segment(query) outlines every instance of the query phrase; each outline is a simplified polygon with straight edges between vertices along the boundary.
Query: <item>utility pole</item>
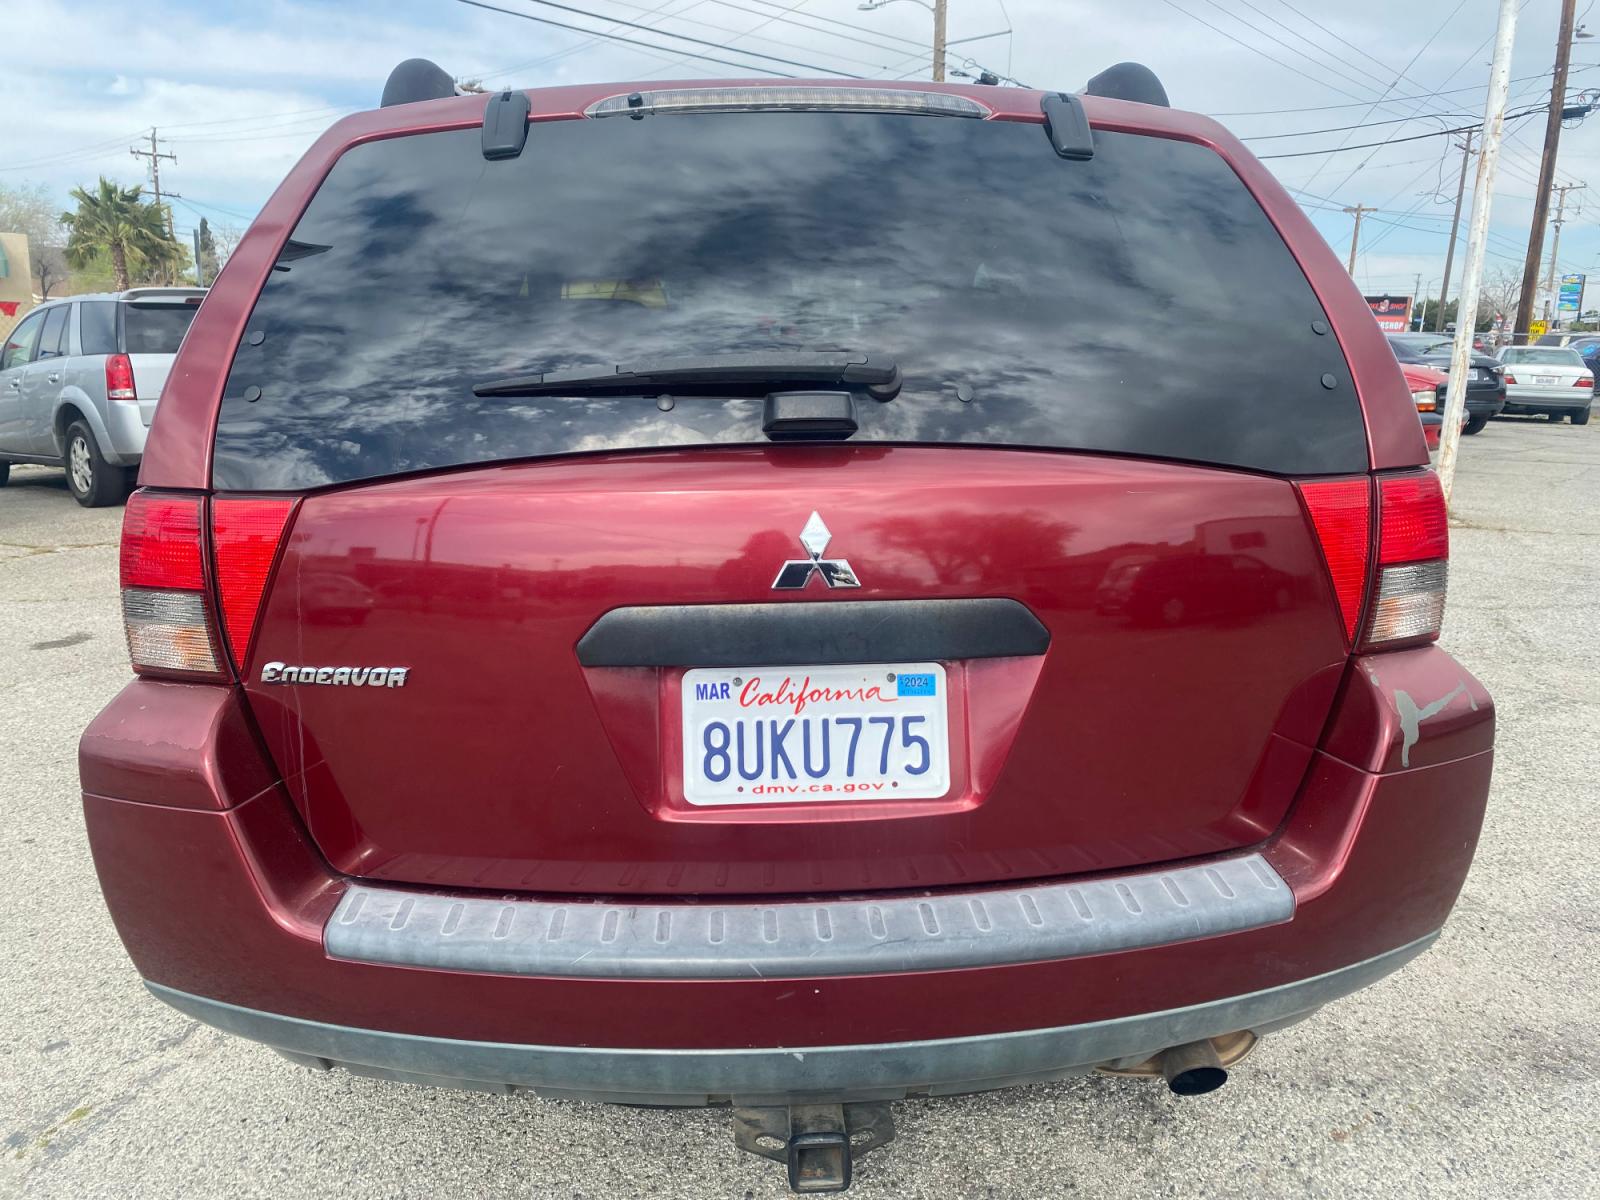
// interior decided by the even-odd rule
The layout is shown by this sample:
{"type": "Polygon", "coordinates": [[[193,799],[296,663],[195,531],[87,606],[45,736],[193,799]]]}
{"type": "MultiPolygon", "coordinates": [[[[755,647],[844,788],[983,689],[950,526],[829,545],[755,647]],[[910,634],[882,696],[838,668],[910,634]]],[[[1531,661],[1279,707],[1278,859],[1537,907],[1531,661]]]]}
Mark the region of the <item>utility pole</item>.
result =
{"type": "Polygon", "coordinates": [[[1513,332],[1513,344],[1526,344],[1541,262],[1549,199],[1559,143],[1573,32],[1576,0],[1563,0],[1543,151],[1535,198],[1535,205],[1513,332]]]}
{"type": "Polygon", "coordinates": [[[1558,193],[1557,209],[1556,214],[1551,223],[1553,227],[1552,243],[1545,285],[1545,290],[1552,308],[1551,316],[1554,320],[1559,321],[1559,312],[1555,282],[1557,270],[1557,261],[1562,227],[1564,223],[1564,210],[1567,193],[1576,190],[1582,190],[1587,186],[1583,184],[1559,185],[1552,189],[1558,193]]]}
{"type": "Polygon", "coordinates": [[[1411,303],[1408,307],[1406,327],[1406,332],[1411,332],[1411,321],[1413,316],[1420,320],[1423,307],[1420,272],[1416,272],[1414,280],[1414,286],[1411,298],[1411,303]]]}
{"type": "Polygon", "coordinates": [[[1370,207],[1359,204],[1355,206],[1347,206],[1343,208],[1343,212],[1354,215],[1355,219],[1347,267],[1349,273],[1353,278],[1357,254],[1361,221],[1365,213],[1379,211],[1374,207],[1370,207]]]}
{"type": "MultiPolygon", "coordinates": [[[[944,82],[946,77],[945,60],[947,46],[946,29],[948,0],[914,0],[933,14],[932,79],[936,82],[944,82]]],[[[896,1],[894,0],[863,0],[857,5],[860,11],[874,11],[896,1]]]]}
{"type": "MultiPolygon", "coordinates": [[[[148,136],[149,146],[148,150],[130,146],[130,153],[133,157],[148,159],[150,164],[153,198],[158,209],[162,208],[162,192],[159,172],[161,159],[176,162],[176,154],[159,151],[157,132],[153,126],[148,136]]],[[[172,236],[172,219],[170,210],[166,208],[165,213],[169,236],[172,236]]],[[[176,194],[168,192],[169,198],[176,198],[176,194]]]]}
{"type": "Polygon", "coordinates": [[[1462,161],[1444,268],[1444,276],[1436,322],[1436,332],[1443,332],[1445,328],[1445,305],[1447,300],[1462,208],[1468,167],[1472,151],[1473,131],[1468,130],[1462,145],[1462,161]]]}
{"type": "MultiPolygon", "coordinates": [[[[1479,300],[1498,158],[1505,129],[1505,116],[1518,5],[1518,0],[1501,0],[1483,126],[1483,137],[1475,183],[1459,307],[1447,386],[1438,465],[1438,473],[1447,507],[1450,499],[1465,402],[1476,314],[1479,300]]],[[[1568,24],[1572,7],[1568,4],[1568,24]]]]}

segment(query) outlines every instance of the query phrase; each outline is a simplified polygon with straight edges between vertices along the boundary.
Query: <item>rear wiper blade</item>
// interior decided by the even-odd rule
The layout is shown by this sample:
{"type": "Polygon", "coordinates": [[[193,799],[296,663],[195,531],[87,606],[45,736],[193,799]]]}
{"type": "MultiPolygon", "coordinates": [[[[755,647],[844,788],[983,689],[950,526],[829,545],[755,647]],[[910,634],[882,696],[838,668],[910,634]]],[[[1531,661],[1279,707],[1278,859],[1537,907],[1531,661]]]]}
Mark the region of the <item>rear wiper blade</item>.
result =
{"type": "Polygon", "coordinates": [[[723,390],[740,385],[783,386],[794,384],[832,385],[860,389],[879,401],[891,400],[901,390],[902,380],[898,365],[891,359],[869,357],[866,353],[853,351],[824,352],[769,352],[662,358],[602,367],[581,367],[561,371],[483,381],[473,386],[472,392],[479,397],[510,397],[552,395],[628,394],[658,390],[686,393],[723,390]]]}

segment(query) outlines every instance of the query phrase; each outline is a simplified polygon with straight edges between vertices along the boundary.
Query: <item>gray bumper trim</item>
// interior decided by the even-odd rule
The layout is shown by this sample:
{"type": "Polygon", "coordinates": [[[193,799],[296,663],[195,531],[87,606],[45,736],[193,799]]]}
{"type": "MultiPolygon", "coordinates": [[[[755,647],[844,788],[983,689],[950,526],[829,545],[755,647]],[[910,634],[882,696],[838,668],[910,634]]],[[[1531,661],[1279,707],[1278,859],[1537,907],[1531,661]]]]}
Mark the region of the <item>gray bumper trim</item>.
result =
{"type": "Polygon", "coordinates": [[[627,905],[587,902],[566,903],[438,895],[351,884],[324,929],[325,949],[333,957],[384,964],[548,977],[694,979],[838,976],[978,967],[1043,961],[1140,948],[1262,927],[1293,918],[1293,893],[1260,854],[1251,854],[1203,865],[1077,882],[954,894],[804,903],[627,905]]]}
{"type": "Polygon", "coordinates": [[[1187,1007],[1064,1027],[914,1042],[787,1048],[683,1050],[570,1047],[464,1041],[331,1025],[226,1004],[146,982],[153,995],[194,1018],[228,1032],[272,1045],[302,1063],[321,1067],[344,1066],[364,1074],[407,1081],[494,1090],[531,1089],[545,1095],[623,1102],[689,1105],[725,1100],[747,1103],[781,1103],[797,1097],[863,1099],[961,1093],[1078,1074],[1104,1062],[1147,1057],[1169,1046],[1246,1029],[1260,1030],[1286,1024],[1324,1004],[1373,983],[1431,946],[1437,933],[1339,970],[1273,988],[1187,1007]]]}

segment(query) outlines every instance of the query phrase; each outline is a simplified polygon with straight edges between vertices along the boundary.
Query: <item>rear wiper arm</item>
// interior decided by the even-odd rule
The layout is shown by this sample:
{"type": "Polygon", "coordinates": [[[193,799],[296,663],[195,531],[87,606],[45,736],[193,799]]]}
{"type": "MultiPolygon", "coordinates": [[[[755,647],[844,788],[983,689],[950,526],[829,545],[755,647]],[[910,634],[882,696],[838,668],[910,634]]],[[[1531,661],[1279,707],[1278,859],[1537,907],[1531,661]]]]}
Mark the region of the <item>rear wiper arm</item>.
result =
{"type": "Polygon", "coordinates": [[[842,386],[862,390],[879,401],[891,400],[901,390],[902,380],[898,365],[889,358],[871,358],[861,351],[828,352],[765,352],[652,359],[606,367],[581,367],[561,371],[484,381],[473,385],[472,392],[479,397],[509,397],[553,395],[629,394],[659,390],[686,393],[705,391],[719,392],[745,384],[767,388],[801,384],[842,386]]]}

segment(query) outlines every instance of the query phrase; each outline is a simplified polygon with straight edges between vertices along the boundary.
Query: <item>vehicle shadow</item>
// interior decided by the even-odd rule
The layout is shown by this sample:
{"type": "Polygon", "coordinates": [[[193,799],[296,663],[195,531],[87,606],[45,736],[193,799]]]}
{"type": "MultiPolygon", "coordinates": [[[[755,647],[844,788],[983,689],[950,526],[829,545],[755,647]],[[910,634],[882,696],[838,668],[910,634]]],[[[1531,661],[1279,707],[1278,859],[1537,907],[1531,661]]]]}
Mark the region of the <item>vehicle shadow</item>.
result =
{"type": "Polygon", "coordinates": [[[68,489],[64,472],[58,467],[13,464],[4,490],[12,490],[26,487],[67,493],[68,489]]]}

